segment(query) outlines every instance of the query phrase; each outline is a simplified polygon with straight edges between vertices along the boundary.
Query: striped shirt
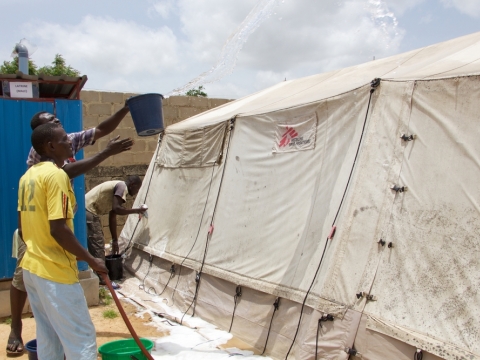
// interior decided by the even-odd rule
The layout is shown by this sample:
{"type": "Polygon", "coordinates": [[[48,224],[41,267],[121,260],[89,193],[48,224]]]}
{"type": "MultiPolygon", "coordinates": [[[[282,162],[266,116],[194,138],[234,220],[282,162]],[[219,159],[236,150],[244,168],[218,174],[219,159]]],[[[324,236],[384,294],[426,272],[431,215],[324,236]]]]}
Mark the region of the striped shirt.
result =
{"type": "MultiPolygon", "coordinates": [[[[93,145],[95,141],[94,139],[95,131],[95,127],[87,130],[82,131],[68,134],[68,138],[69,137],[72,144],[73,159],[69,159],[64,162],[66,163],[75,162],[75,154],[88,145],[93,145]]],[[[40,162],[41,156],[33,149],[35,148],[31,147],[27,160],[27,164],[28,168],[40,162]]]]}

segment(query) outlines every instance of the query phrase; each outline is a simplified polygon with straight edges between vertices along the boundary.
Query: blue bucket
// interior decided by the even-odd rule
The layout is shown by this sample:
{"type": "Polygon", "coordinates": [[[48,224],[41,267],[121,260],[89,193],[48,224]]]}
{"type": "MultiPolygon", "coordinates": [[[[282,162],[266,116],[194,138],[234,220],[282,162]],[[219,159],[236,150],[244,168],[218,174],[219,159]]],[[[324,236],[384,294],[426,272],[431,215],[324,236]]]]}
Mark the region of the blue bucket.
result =
{"type": "Polygon", "coordinates": [[[36,339],[33,339],[25,344],[25,349],[27,350],[28,354],[28,359],[31,360],[37,360],[37,343],[36,339]]]}
{"type": "Polygon", "coordinates": [[[151,93],[149,94],[145,94],[132,97],[127,100],[127,104],[129,108],[138,136],[148,136],[160,133],[164,128],[163,121],[162,102],[163,96],[160,94],[151,93]]]}

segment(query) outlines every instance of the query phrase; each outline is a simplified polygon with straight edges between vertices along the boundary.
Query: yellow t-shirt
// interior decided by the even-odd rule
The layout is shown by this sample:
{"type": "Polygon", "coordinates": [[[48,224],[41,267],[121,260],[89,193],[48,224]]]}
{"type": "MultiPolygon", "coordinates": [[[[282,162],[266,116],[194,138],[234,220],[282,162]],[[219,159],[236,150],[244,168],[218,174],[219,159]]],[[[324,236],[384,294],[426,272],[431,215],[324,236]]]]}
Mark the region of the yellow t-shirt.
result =
{"type": "Polygon", "coordinates": [[[73,209],[77,203],[67,174],[51,162],[41,162],[31,167],[20,179],[17,210],[21,212],[21,222],[23,239],[27,247],[25,254],[21,263],[21,267],[42,278],[65,284],[72,284],[78,282],[78,271],[76,257],[62,248],[50,234],[50,220],[66,219],[67,226],[73,231],[73,209]]]}

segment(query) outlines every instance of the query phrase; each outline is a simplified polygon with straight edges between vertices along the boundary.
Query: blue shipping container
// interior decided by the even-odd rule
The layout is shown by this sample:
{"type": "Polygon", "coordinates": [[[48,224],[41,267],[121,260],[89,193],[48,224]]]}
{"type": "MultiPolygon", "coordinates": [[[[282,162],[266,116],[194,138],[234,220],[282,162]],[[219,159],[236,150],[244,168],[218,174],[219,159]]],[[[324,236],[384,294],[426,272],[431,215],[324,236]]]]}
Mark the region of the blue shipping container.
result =
{"type": "MultiPolygon", "coordinates": [[[[4,174],[0,178],[0,194],[1,198],[0,207],[0,279],[7,279],[12,277],[16,264],[16,259],[11,257],[12,253],[12,235],[17,226],[17,211],[18,181],[27,169],[26,161],[31,145],[30,138],[31,134],[30,121],[31,117],[39,111],[48,111],[56,114],[67,132],[74,132],[83,130],[82,113],[82,104],[80,100],[60,100],[41,102],[24,100],[0,99],[0,168],[4,174]]],[[[78,204],[78,210],[75,216],[74,224],[76,238],[86,247],[85,193],[84,182],[84,176],[74,179],[74,189],[78,204]]],[[[87,264],[79,261],[79,270],[87,270],[87,264]]],[[[83,159],[83,151],[76,155],[77,160],[83,159]]]]}

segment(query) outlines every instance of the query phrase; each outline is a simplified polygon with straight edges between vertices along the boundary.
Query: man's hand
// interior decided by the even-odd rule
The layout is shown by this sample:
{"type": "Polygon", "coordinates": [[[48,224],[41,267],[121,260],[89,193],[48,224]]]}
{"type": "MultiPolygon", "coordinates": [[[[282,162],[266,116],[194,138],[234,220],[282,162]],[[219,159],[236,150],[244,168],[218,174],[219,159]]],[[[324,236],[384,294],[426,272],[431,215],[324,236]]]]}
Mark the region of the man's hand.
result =
{"type": "Polygon", "coordinates": [[[112,254],[114,255],[118,255],[119,251],[119,249],[118,240],[114,241],[112,239],[112,254]]]}
{"type": "Polygon", "coordinates": [[[140,208],[132,209],[136,211],[136,213],[140,214],[144,214],[147,210],[147,208],[146,208],[138,207],[140,208]]]}
{"type": "Polygon", "coordinates": [[[127,151],[131,149],[134,143],[133,139],[129,138],[122,139],[121,140],[119,135],[109,141],[104,151],[110,156],[118,154],[122,152],[127,151]]]}
{"type": "Polygon", "coordinates": [[[98,258],[92,258],[92,260],[88,263],[89,265],[95,272],[100,273],[104,273],[108,274],[108,270],[105,265],[103,260],[98,258]]]}

